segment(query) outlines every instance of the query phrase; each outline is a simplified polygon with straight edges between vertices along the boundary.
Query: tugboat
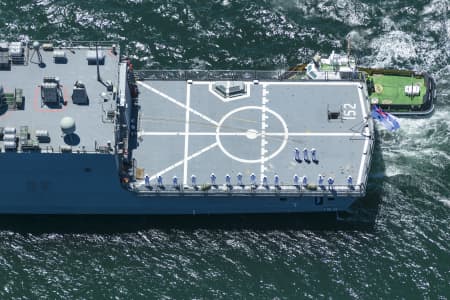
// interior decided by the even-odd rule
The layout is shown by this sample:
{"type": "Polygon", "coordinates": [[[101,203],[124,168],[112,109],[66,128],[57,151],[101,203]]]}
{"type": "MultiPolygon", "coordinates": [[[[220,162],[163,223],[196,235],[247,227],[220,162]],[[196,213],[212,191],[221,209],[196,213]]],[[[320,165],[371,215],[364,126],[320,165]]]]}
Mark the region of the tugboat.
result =
{"type": "Polygon", "coordinates": [[[371,68],[365,68],[361,67],[358,69],[366,75],[366,82],[368,90],[369,98],[371,105],[377,105],[385,111],[389,112],[397,116],[426,116],[431,114],[434,109],[434,104],[436,97],[436,85],[434,80],[429,74],[406,70],[379,69],[371,68]]]}
{"type": "Polygon", "coordinates": [[[436,97],[436,84],[434,79],[426,72],[422,73],[408,70],[385,69],[362,67],[358,67],[355,58],[349,55],[343,55],[337,54],[333,51],[328,58],[323,58],[317,53],[310,64],[302,64],[290,69],[291,74],[313,80],[340,80],[344,76],[348,77],[363,76],[368,90],[369,99],[371,106],[376,105],[381,108],[386,112],[399,116],[408,117],[423,117],[431,114],[434,109],[434,104],[436,97]],[[300,75],[296,72],[303,73],[300,75]]]}

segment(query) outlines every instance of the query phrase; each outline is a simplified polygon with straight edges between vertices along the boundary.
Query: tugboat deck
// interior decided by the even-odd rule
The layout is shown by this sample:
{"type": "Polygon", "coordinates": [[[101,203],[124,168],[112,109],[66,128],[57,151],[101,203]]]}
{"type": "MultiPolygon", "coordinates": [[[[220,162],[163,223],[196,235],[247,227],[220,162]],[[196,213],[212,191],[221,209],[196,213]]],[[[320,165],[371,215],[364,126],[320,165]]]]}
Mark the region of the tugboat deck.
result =
{"type": "Polygon", "coordinates": [[[398,105],[413,105],[419,106],[424,103],[424,96],[426,93],[426,85],[423,77],[417,78],[412,76],[410,77],[391,75],[375,74],[370,77],[373,81],[375,86],[375,92],[370,97],[372,103],[376,99],[376,104],[391,105],[393,106],[398,105]],[[415,95],[406,95],[404,88],[408,86],[417,86],[420,92],[415,95]]]}

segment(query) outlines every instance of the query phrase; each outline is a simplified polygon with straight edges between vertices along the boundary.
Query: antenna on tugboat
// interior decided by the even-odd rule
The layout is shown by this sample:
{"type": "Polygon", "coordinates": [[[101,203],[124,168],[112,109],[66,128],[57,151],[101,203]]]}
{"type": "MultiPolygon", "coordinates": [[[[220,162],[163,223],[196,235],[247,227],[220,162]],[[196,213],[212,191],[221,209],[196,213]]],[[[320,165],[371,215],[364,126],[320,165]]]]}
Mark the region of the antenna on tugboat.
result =
{"type": "MultiPolygon", "coordinates": [[[[414,73],[411,73],[411,91],[413,91],[414,84],[414,73]]],[[[414,96],[414,93],[412,92],[410,96],[410,100],[412,101],[414,96]]]]}
{"type": "Polygon", "coordinates": [[[351,48],[351,39],[350,35],[348,35],[347,40],[347,53],[348,59],[350,58],[351,48]]]}

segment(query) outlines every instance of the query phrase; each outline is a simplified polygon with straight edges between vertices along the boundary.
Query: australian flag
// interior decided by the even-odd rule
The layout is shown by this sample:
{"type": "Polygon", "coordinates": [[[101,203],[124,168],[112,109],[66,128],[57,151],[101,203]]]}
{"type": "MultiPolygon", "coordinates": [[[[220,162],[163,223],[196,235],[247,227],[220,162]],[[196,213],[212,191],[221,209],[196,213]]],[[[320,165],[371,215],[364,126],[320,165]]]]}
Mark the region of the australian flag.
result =
{"type": "Polygon", "coordinates": [[[378,106],[374,105],[371,112],[372,117],[380,122],[384,127],[390,131],[394,131],[400,128],[400,125],[397,118],[389,113],[385,112],[380,108],[378,106]]]}

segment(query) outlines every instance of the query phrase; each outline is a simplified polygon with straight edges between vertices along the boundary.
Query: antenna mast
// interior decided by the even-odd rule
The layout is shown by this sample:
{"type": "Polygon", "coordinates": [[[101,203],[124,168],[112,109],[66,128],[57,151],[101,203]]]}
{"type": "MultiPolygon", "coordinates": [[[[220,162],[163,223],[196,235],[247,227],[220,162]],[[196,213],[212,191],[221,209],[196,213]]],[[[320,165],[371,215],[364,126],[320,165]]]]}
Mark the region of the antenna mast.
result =
{"type": "Polygon", "coordinates": [[[350,58],[351,48],[351,38],[349,35],[347,38],[347,54],[348,58],[350,58]]]}
{"type": "Polygon", "coordinates": [[[33,62],[32,60],[34,55],[36,55],[38,60],[38,62],[36,62],[39,66],[43,66],[44,65],[42,56],[40,52],[40,43],[38,41],[34,41],[33,44],[33,52],[30,58],[30,61],[33,62]]]}
{"type": "Polygon", "coordinates": [[[100,75],[99,63],[98,50],[98,43],[96,43],[96,61],[97,75],[97,79],[99,82],[103,82],[100,75]]]}

